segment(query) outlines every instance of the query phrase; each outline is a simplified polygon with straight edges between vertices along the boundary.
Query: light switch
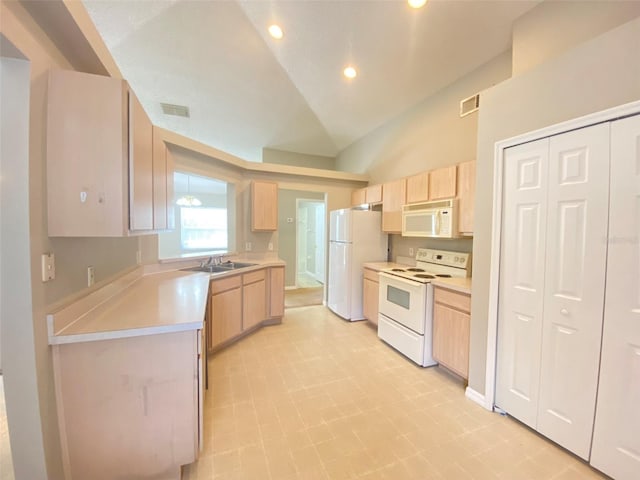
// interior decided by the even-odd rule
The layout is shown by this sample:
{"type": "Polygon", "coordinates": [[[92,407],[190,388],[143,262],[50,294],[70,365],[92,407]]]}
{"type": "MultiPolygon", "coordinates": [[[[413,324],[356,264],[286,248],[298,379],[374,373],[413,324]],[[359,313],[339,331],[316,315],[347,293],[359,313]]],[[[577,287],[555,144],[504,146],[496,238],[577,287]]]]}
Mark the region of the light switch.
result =
{"type": "Polygon", "coordinates": [[[42,282],[46,282],[55,279],[55,261],[53,253],[46,253],[41,255],[42,282]]]}
{"type": "Polygon", "coordinates": [[[250,251],[252,250],[252,246],[251,242],[246,242],[245,247],[245,251],[250,251]]]}

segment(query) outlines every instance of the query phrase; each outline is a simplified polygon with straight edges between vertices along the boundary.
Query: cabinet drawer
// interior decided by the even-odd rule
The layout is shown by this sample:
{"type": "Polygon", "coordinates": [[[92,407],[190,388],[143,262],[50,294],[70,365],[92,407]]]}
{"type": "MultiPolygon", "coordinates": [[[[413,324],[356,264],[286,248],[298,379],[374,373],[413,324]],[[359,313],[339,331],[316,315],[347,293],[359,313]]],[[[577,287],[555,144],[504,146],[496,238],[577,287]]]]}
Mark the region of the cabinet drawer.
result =
{"type": "Polygon", "coordinates": [[[452,291],[444,288],[436,287],[434,290],[434,302],[444,304],[468,313],[470,312],[471,299],[470,295],[452,291]]]}
{"type": "Polygon", "coordinates": [[[261,280],[265,280],[266,276],[265,269],[261,269],[256,271],[244,274],[243,273],[242,280],[244,285],[254,283],[261,280]]]}
{"type": "Polygon", "coordinates": [[[217,280],[212,280],[210,284],[210,290],[212,295],[226,291],[234,288],[238,288],[242,286],[240,274],[236,276],[234,276],[217,280]]]}
{"type": "Polygon", "coordinates": [[[364,278],[372,281],[378,283],[379,279],[378,272],[374,270],[368,268],[364,268],[363,271],[363,276],[364,278]]]}

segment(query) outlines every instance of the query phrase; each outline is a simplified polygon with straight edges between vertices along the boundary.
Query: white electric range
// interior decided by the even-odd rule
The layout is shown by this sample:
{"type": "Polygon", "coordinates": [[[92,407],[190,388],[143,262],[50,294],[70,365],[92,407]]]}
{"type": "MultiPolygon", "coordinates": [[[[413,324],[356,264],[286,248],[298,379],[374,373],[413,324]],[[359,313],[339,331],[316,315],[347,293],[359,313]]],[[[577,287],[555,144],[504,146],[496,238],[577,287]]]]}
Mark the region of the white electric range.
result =
{"type": "Polygon", "coordinates": [[[465,253],[425,249],[418,249],[416,257],[416,267],[386,269],[379,273],[379,303],[378,336],[401,353],[419,365],[427,367],[438,363],[432,358],[433,292],[431,281],[438,278],[465,277],[470,276],[470,253],[465,253]]]}

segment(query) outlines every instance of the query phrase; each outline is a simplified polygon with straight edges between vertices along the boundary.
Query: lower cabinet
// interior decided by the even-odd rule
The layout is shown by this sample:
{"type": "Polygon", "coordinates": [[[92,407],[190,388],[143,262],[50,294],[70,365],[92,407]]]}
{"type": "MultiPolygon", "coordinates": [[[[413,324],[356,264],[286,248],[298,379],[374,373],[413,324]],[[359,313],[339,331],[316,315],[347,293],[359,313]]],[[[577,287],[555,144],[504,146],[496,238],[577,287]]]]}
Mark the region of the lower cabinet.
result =
{"type": "Polygon", "coordinates": [[[242,275],[243,288],[242,303],[242,330],[244,331],[254,327],[266,319],[267,315],[266,310],[266,274],[265,270],[259,270],[242,275]]]}
{"type": "Polygon", "coordinates": [[[210,341],[208,343],[208,348],[211,349],[239,335],[242,331],[242,286],[241,275],[216,280],[212,280],[210,284],[210,318],[211,324],[208,329],[210,341]]]}
{"type": "Polygon", "coordinates": [[[363,316],[374,324],[378,325],[378,312],[379,290],[379,285],[378,274],[375,270],[367,268],[363,268],[363,316]]]}
{"type": "Polygon", "coordinates": [[[433,346],[433,356],[440,364],[463,378],[468,380],[470,320],[470,296],[465,294],[439,287],[434,287],[433,346]]]}
{"type": "Polygon", "coordinates": [[[207,351],[214,350],[239,338],[259,325],[278,323],[284,314],[284,267],[276,266],[253,270],[244,274],[239,272],[235,275],[218,279],[211,279],[209,293],[209,309],[207,317],[207,351]]]}
{"type": "Polygon", "coordinates": [[[110,480],[118,478],[180,478],[181,465],[190,464],[198,458],[203,401],[201,339],[201,330],[187,331],[56,345],[52,347],[58,417],[65,480],[110,480]]]}

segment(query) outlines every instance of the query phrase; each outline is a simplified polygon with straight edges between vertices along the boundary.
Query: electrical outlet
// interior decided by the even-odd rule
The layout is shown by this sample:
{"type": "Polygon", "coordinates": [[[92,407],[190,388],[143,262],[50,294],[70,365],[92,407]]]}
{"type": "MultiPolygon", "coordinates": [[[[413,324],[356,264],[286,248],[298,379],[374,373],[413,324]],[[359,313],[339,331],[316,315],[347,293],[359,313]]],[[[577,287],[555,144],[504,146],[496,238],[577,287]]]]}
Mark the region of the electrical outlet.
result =
{"type": "Polygon", "coordinates": [[[268,249],[269,251],[273,251],[273,243],[269,242],[268,245],[268,249]]]}
{"type": "Polygon", "coordinates": [[[46,253],[41,255],[41,259],[42,281],[45,282],[55,279],[55,259],[53,253],[46,253]]]}
{"type": "Polygon", "coordinates": [[[409,256],[412,257],[414,256],[414,250],[413,248],[409,248],[409,256]]]}
{"type": "Polygon", "coordinates": [[[142,263],[141,258],[141,252],[142,251],[138,250],[136,252],[136,262],[139,266],[142,263]]]}
{"type": "Polygon", "coordinates": [[[252,250],[252,246],[251,242],[246,242],[245,245],[245,251],[250,251],[252,250]]]}
{"type": "Polygon", "coordinates": [[[87,269],[87,283],[90,288],[95,282],[95,274],[94,267],[90,265],[87,269]]]}

